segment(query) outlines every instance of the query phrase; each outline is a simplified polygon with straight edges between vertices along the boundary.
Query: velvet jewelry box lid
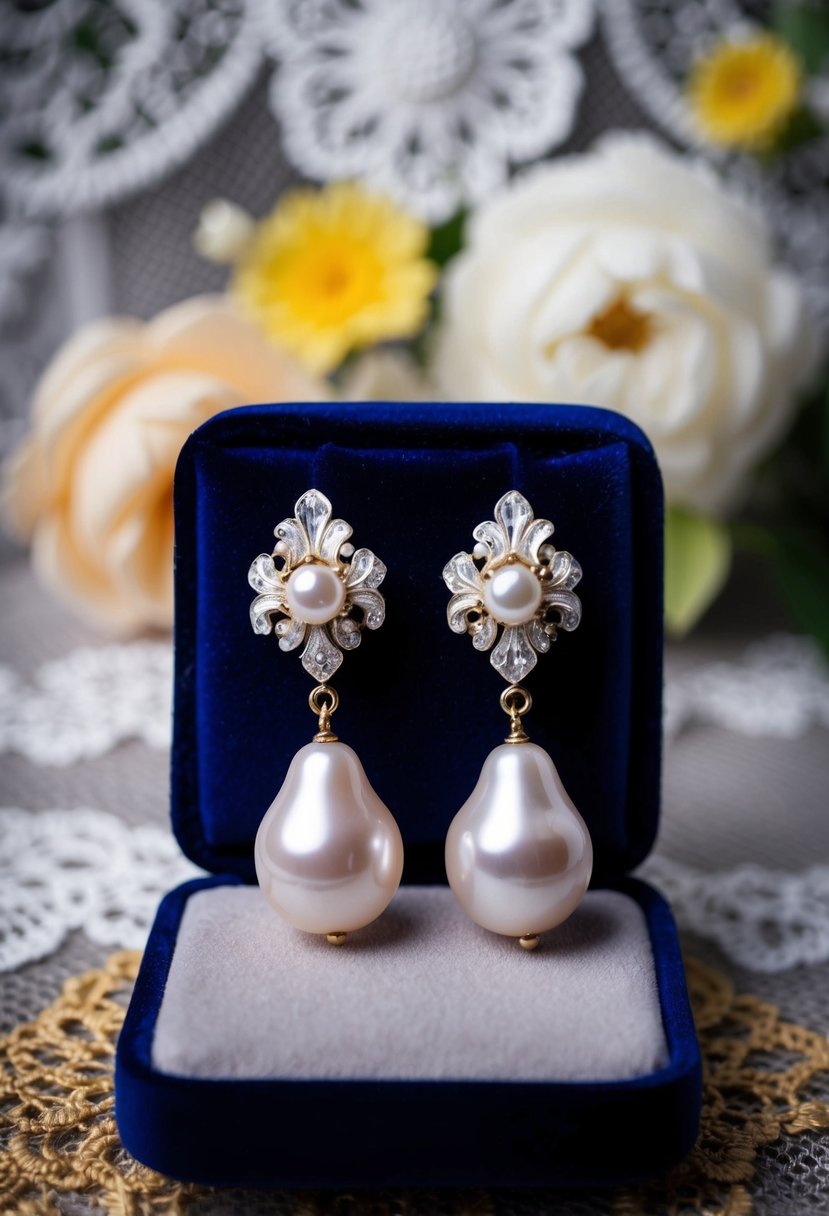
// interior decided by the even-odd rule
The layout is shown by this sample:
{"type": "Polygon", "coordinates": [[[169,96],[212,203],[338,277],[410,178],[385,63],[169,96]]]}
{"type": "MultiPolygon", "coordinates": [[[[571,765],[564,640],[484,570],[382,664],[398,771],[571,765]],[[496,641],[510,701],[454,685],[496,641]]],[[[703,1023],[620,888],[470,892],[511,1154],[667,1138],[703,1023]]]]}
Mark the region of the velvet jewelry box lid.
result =
{"type": "Polygon", "coordinates": [[[442,567],[456,551],[472,548],[472,530],[508,488],[521,488],[536,512],[555,522],[554,544],[573,553],[582,566],[583,623],[573,635],[563,635],[526,680],[535,702],[528,724],[533,740],[550,752],[594,839],[595,883],[629,872],[651,849],[658,817],[661,722],[661,482],[650,447],[638,429],[618,415],[588,407],[342,404],[250,407],[220,415],[199,429],[184,447],[176,478],[176,658],[172,806],[174,828],[185,853],[207,869],[255,880],[251,844],[294,752],[311,738],[313,719],[306,707],[312,681],[297,659],[250,629],[247,571],[255,555],[273,547],[273,528],[311,485],[321,489],[354,530],[354,542],[371,548],[385,563],[386,624],[345,658],[333,681],[341,698],[336,732],[357,751],[378,794],[393,810],[408,849],[404,882],[443,881],[443,843],[448,822],[472,790],[486,753],[502,739],[505,719],[497,701],[504,682],[467,639],[448,630],[442,567]]]}
{"type": "MultiPolygon", "coordinates": [[[[661,737],[662,487],[650,444],[636,427],[618,415],[589,407],[336,403],[245,407],[217,416],[194,433],[183,449],[176,475],[176,636],[172,798],[173,827],[185,853],[216,876],[172,891],[160,907],[119,1044],[116,1068],[116,1114],[124,1143],[142,1162],[186,1180],[256,1186],[539,1185],[626,1181],[666,1168],[691,1147],[699,1113],[700,1068],[675,929],[667,904],[645,885],[625,876],[649,851],[657,828],[661,737]],[[474,787],[485,757],[504,737],[506,721],[497,701],[505,683],[483,655],[447,627],[443,566],[454,553],[472,547],[472,530],[507,489],[521,489],[538,515],[554,521],[556,547],[570,550],[582,565],[583,622],[574,634],[563,634],[525,682],[535,699],[527,730],[551,755],[592,833],[595,865],[592,883],[639,905],[667,1054],[650,1072],[602,1081],[404,1077],[328,1078],[318,1065],[307,1078],[178,1074],[159,1065],[152,1052],[189,908],[216,893],[215,907],[233,905],[232,888],[254,883],[253,838],[296,750],[308,742],[317,724],[306,704],[312,682],[297,658],[250,628],[247,571],[255,555],[273,548],[273,528],[313,485],[353,527],[353,542],[371,548],[385,563],[386,624],[346,657],[333,682],[340,696],[336,733],[359,754],[373,787],[397,818],[406,848],[403,888],[446,884],[442,850],[449,821],[474,787]]],[[[224,927],[209,915],[197,948],[211,972],[211,943],[224,927]]],[[[426,907],[444,893],[424,891],[426,907]]]]}

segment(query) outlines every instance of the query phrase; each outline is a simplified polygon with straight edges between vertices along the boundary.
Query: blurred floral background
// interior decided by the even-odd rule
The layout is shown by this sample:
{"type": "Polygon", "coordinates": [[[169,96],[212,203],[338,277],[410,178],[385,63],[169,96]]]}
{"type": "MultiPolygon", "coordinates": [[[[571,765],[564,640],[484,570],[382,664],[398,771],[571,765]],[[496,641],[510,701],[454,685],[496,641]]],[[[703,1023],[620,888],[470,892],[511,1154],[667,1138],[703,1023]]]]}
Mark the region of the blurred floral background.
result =
{"type": "MultiPolygon", "coordinates": [[[[735,1073],[739,1101],[708,1080],[703,1137],[684,1174],[650,1196],[556,1198],[557,1212],[748,1213],[829,1210],[829,1077],[825,1054],[829,895],[825,754],[829,709],[829,445],[829,5],[814,0],[9,0],[0,8],[0,500],[5,537],[0,543],[0,1031],[21,1026],[82,966],[101,966],[113,947],[141,947],[161,894],[194,871],[170,835],[166,804],[171,676],[173,467],[186,435],[218,410],[259,400],[522,401],[600,405],[630,416],[651,438],[665,481],[667,666],[664,807],[658,845],[641,872],[670,896],[686,949],[723,971],[699,983],[726,1010],[728,984],[752,991],[768,1030],[770,1000],[799,1025],[765,1045],[769,1099],[753,1070],[735,1073]],[[810,1056],[790,1069],[779,1044],[810,1056]]],[[[88,1184],[58,1140],[37,1140],[29,1076],[18,1094],[13,1067],[0,1071],[0,1149],[24,1107],[32,1140],[0,1179],[18,1196],[83,1192],[88,1184]]],[[[96,1204],[128,1214],[183,1201],[113,1149],[112,1167],[95,1172],[96,1204]]],[[[104,1104],[91,1115],[69,1099],[55,1117],[83,1143],[118,1137],[104,1104]]],[[[242,1199],[221,1211],[255,1210],[242,1199]]]]}
{"type": "Polygon", "coordinates": [[[361,1],[179,0],[169,5],[68,1],[7,7],[0,56],[0,137],[3,151],[0,322],[4,516],[11,536],[31,547],[34,569],[54,594],[105,631],[169,628],[172,614],[170,486],[176,454],[187,433],[218,409],[253,400],[357,398],[566,402],[610,407],[636,420],[654,444],[667,488],[667,623],[678,636],[694,628],[729,577],[735,549],[755,554],[775,574],[792,619],[829,649],[826,344],[829,310],[829,13],[824,5],[800,0],[770,5],[570,0],[361,1]]]}

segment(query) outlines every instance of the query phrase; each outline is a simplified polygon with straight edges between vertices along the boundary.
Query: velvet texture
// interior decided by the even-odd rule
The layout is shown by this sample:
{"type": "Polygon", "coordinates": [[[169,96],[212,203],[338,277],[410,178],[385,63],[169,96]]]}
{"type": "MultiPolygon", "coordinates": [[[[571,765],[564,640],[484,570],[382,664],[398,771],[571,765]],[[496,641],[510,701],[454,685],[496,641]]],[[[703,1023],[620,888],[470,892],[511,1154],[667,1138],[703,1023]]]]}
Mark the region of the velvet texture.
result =
{"type": "Polygon", "coordinates": [[[273,529],[305,489],[316,486],[331,499],[335,513],[353,524],[355,544],[371,548],[386,564],[387,623],[345,658],[333,681],[342,699],[335,730],[359,754],[372,784],[397,819],[408,851],[404,882],[444,881],[443,843],[448,823],[474,787],[485,755],[506,733],[498,698],[506,684],[466,638],[452,634],[446,624],[447,591],[440,573],[453,553],[473,546],[472,530],[507,489],[518,488],[556,527],[553,543],[574,553],[582,566],[583,621],[576,634],[563,634],[526,681],[535,698],[529,727],[533,740],[549,751],[593,836],[597,882],[627,872],[647,854],[655,834],[658,810],[661,714],[661,485],[650,447],[640,431],[619,415],[586,407],[339,405],[250,407],[217,416],[192,435],[180,458],[176,483],[176,713],[172,788],[174,829],[186,853],[207,869],[254,880],[251,842],[295,751],[309,740],[315,723],[305,704],[313,683],[294,653],[280,653],[275,638],[255,635],[248,623],[250,562],[274,545],[273,529]]]}
{"type": "Polygon", "coordinates": [[[183,912],[190,894],[231,879],[214,878],[188,883],[165,897],[153,929],[120,1040],[116,1068],[116,1114],[123,1143],[141,1161],[168,1175],[207,1184],[263,1187],[498,1186],[601,1185],[635,1181],[668,1169],[692,1147],[699,1118],[700,1082],[698,1047],[685,993],[683,969],[671,913],[663,899],[644,884],[628,878],[612,885],[640,902],[650,929],[669,1056],[665,1067],[644,1077],[612,1083],[562,1083],[442,1081],[257,1081],[181,1078],[158,1072],[150,1062],[153,1034],[183,912]]]}
{"type": "Polygon", "coordinates": [[[182,452],[176,479],[176,656],[172,812],[176,835],[190,858],[223,877],[187,885],[165,898],[151,935],[118,1049],[115,1109],[123,1141],[139,1160],[175,1177],[216,1184],[291,1187],[416,1185],[511,1186],[624,1182],[668,1168],[692,1146],[699,1116],[700,1065],[673,920],[660,896],[624,875],[648,853],[657,827],[661,728],[662,488],[651,448],[636,427],[617,415],[587,407],[372,404],[250,406],[218,416],[194,433],[182,452]],[[473,788],[485,755],[503,738],[506,721],[497,703],[504,682],[466,638],[448,631],[442,566],[456,551],[472,549],[472,529],[513,486],[557,526],[554,541],[582,563],[583,623],[574,635],[563,634],[526,681],[536,700],[528,725],[533,740],[549,750],[595,841],[594,883],[625,890],[640,902],[650,924],[669,1058],[666,1068],[634,1080],[614,1083],[259,1081],[197,1080],[161,1074],[151,1064],[151,1043],[182,913],[189,893],[220,882],[253,881],[253,837],[293,755],[316,728],[305,701],[313,684],[297,658],[249,628],[247,570],[256,554],[273,548],[273,528],[313,485],[354,528],[354,543],[371,548],[386,564],[387,624],[348,655],[333,681],[342,699],[334,727],[360,755],[370,780],[399,823],[406,847],[405,883],[444,882],[443,843],[449,821],[473,788]]]}

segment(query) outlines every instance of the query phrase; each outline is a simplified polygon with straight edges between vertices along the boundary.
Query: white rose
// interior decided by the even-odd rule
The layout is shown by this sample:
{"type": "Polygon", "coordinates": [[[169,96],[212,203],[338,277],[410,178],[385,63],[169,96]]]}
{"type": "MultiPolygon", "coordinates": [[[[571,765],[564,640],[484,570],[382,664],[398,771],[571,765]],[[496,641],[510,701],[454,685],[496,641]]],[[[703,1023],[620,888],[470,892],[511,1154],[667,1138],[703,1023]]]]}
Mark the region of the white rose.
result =
{"type": "Polygon", "coordinates": [[[591,404],[612,408],[634,420],[649,436],[660,462],[669,504],[717,515],[734,503],[746,474],[782,432],[792,413],[794,392],[808,365],[809,346],[802,294],[792,277],[773,264],[768,230],[761,218],[725,189],[709,168],[672,154],[649,137],[613,134],[588,153],[546,164],[517,179],[473,217],[467,247],[450,266],[445,287],[445,319],[435,354],[435,376],[450,398],[591,404]]]}

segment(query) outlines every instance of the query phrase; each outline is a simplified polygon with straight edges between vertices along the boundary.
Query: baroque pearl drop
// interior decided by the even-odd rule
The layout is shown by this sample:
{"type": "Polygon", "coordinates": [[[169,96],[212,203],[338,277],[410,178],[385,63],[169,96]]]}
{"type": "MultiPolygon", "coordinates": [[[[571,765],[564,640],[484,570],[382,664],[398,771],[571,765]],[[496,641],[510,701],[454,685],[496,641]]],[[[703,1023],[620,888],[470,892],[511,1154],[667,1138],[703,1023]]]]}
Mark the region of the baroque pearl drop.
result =
{"type": "Polygon", "coordinates": [[[403,867],[403,844],[395,819],[373,789],[354,750],[340,742],[307,744],[295,754],[282,786],[259,826],[255,844],[255,862],[258,882],[270,904],[288,923],[307,932],[323,934],[346,933],[366,926],[383,912],[398,889],[403,867]]]}
{"type": "Polygon", "coordinates": [[[321,625],[335,618],[344,604],[346,593],[344,584],[335,571],[324,565],[308,564],[296,568],[289,577],[286,590],[286,596],[291,615],[301,622],[313,625],[321,625]]]}
{"type": "Polygon", "coordinates": [[[451,823],[446,840],[445,857],[447,874],[453,893],[470,918],[484,928],[503,935],[519,937],[544,932],[563,922],[574,910],[586,892],[592,870],[593,851],[588,829],[564,788],[552,760],[545,750],[533,743],[502,744],[488,755],[475,789],[451,823]]]}
{"type": "Polygon", "coordinates": [[[500,567],[485,583],[483,601],[487,611],[497,622],[507,625],[518,625],[531,621],[541,604],[542,592],[539,580],[527,566],[517,562],[500,567]]]}

